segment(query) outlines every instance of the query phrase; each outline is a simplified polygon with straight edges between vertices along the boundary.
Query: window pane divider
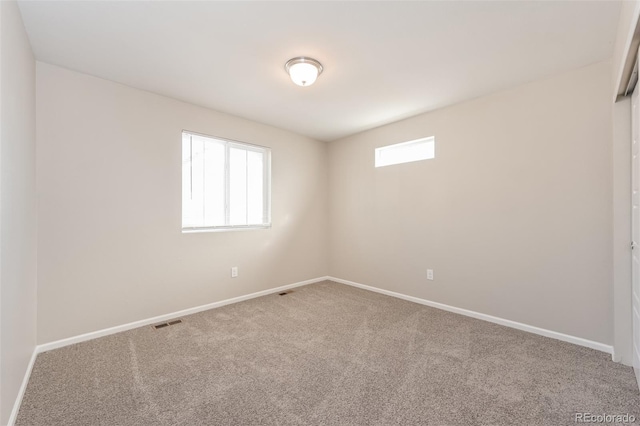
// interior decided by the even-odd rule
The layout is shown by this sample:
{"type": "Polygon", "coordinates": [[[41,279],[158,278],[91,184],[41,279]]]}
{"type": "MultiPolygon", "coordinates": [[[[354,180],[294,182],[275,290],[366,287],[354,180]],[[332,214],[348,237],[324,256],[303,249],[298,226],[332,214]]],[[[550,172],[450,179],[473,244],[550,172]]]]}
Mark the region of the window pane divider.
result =
{"type": "Polygon", "coordinates": [[[225,142],[225,173],[224,177],[225,183],[225,188],[224,199],[225,207],[224,211],[225,217],[225,226],[229,227],[230,219],[230,147],[228,142],[225,142]]]}

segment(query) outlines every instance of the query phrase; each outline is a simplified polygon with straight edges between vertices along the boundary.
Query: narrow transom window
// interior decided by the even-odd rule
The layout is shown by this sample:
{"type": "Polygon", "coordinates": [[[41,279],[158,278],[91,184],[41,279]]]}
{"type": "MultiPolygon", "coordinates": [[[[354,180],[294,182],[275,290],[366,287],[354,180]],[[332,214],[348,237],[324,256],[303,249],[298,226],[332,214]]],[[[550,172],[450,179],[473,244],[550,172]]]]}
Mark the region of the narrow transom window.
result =
{"type": "Polygon", "coordinates": [[[182,226],[183,232],[203,230],[217,230],[251,228],[264,228],[270,226],[270,149],[264,147],[186,132],[182,132],[182,226]]]}
{"type": "Polygon", "coordinates": [[[375,149],[375,167],[379,167],[417,161],[435,158],[435,137],[432,136],[415,140],[387,146],[381,147],[375,149]]]}

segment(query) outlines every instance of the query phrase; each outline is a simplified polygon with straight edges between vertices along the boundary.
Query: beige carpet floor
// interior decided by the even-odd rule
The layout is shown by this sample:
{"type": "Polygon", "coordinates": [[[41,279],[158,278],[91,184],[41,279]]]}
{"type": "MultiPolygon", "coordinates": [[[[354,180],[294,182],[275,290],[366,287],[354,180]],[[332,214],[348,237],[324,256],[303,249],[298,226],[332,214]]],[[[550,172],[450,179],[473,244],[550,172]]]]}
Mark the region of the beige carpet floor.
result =
{"type": "Polygon", "coordinates": [[[640,415],[640,397],[632,369],[612,362],[608,354],[332,282],[323,282],[298,288],[284,297],[275,294],[185,317],[183,323],[157,330],[149,326],[39,354],[17,419],[17,425],[392,425],[573,425],[576,412],[640,415]]]}

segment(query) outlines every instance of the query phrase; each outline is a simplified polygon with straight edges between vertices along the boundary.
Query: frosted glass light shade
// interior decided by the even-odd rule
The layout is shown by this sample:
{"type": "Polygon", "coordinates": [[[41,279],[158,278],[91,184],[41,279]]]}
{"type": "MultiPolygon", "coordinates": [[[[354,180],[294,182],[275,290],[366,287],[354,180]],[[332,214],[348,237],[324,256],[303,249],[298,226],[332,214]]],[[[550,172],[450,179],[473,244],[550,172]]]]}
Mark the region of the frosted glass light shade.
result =
{"type": "Polygon", "coordinates": [[[300,86],[305,86],[313,84],[317,78],[318,74],[318,70],[314,65],[307,63],[298,63],[289,68],[289,73],[292,81],[296,84],[300,86]]]}
{"type": "Polygon", "coordinates": [[[322,65],[318,61],[311,58],[302,57],[298,57],[290,60],[285,64],[285,68],[291,79],[296,85],[303,86],[308,86],[314,83],[323,69],[322,65]]]}

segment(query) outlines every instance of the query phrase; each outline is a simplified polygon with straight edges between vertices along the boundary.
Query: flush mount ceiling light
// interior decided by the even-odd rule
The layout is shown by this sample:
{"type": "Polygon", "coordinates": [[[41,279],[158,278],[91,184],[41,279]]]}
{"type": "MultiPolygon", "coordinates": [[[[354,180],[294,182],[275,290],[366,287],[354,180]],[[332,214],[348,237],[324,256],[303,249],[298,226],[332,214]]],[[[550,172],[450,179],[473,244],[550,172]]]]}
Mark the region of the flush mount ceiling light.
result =
{"type": "Polygon", "coordinates": [[[320,62],[314,59],[306,57],[297,57],[291,59],[285,64],[285,68],[291,79],[296,85],[303,86],[308,86],[314,83],[323,70],[323,67],[320,62]]]}

